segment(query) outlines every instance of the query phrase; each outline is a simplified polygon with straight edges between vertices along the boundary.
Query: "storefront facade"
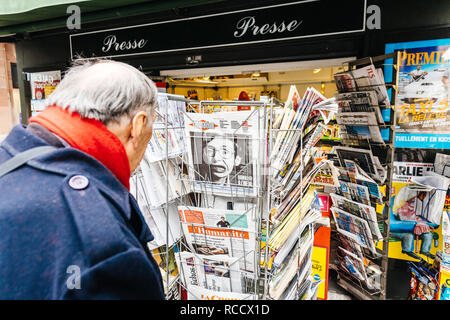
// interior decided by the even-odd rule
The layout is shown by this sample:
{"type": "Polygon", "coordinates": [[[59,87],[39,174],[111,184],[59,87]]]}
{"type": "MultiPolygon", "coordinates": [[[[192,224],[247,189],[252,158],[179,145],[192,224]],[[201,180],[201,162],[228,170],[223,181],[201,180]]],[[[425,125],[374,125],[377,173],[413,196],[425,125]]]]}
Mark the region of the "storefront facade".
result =
{"type": "MultiPolygon", "coordinates": [[[[28,74],[33,73],[58,70],[64,72],[76,58],[87,59],[95,57],[113,59],[131,64],[155,79],[164,79],[164,71],[275,63],[369,57],[386,53],[386,45],[391,43],[448,38],[449,26],[450,3],[435,1],[422,2],[369,0],[349,0],[344,3],[327,0],[303,1],[246,1],[224,0],[220,1],[177,1],[170,10],[167,6],[150,10],[148,4],[140,13],[138,4],[131,10],[117,9],[116,18],[106,17],[96,20],[81,11],[81,29],[70,29],[64,24],[44,27],[25,32],[19,31],[0,40],[14,42],[16,47],[18,81],[20,89],[21,120],[25,125],[31,114],[31,92],[28,74]]],[[[393,287],[388,285],[388,295],[395,295],[393,287]]],[[[403,283],[409,281],[408,275],[403,272],[403,283]]]]}
{"type": "Polygon", "coordinates": [[[26,123],[29,116],[29,92],[26,88],[24,73],[66,69],[76,54],[88,58],[94,56],[111,58],[126,62],[138,67],[151,76],[159,76],[159,70],[238,65],[352,57],[358,58],[383,54],[386,43],[444,38],[448,35],[449,28],[448,19],[449,5],[434,1],[425,3],[419,2],[411,4],[406,1],[368,1],[361,0],[346,2],[345,6],[334,1],[286,1],[281,4],[277,1],[217,1],[190,7],[187,2],[175,10],[167,10],[144,15],[137,15],[83,24],[83,12],[81,12],[81,29],[70,30],[66,27],[27,33],[18,33],[13,37],[3,38],[16,43],[18,73],[21,92],[22,122],[26,123]],[[420,11],[421,19],[415,18],[420,11]]]}

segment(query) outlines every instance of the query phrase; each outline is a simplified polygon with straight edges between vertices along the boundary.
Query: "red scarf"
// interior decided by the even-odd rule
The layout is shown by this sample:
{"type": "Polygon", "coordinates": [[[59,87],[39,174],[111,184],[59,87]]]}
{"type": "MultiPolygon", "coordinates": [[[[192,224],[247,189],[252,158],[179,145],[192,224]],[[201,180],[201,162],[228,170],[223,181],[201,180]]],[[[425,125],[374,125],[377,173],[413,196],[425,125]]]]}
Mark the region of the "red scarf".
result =
{"type": "Polygon", "coordinates": [[[75,112],[71,114],[66,110],[55,105],[47,108],[36,116],[29,119],[29,123],[34,122],[39,124],[60,137],[73,147],[88,154],[96,159],[109,169],[124,186],[130,189],[129,180],[131,176],[128,158],[125,149],[123,145],[116,135],[109,131],[101,121],[93,119],[82,119],[79,114],[75,112]]]}

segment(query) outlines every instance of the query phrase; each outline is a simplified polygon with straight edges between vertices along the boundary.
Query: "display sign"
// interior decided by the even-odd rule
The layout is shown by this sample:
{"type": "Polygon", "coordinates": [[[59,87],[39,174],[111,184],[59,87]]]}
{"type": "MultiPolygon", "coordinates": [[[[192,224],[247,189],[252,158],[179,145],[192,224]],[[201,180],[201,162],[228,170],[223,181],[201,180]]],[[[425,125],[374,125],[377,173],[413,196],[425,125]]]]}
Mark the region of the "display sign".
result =
{"type": "Polygon", "coordinates": [[[317,299],[322,300],[328,300],[328,288],[329,266],[330,236],[331,238],[331,228],[327,227],[321,226],[316,232],[314,236],[314,243],[311,260],[312,260],[312,275],[315,281],[321,281],[318,288],[317,299]]]}
{"type": "Polygon", "coordinates": [[[387,53],[398,49],[399,55],[398,92],[396,102],[396,125],[395,148],[422,148],[445,149],[450,148],[450,110],[448,106],[448,101],[450,90],[449,72],[450,44],[450,39],[431,42],[403,43],[387,45],[387,53]]]}
{"type": "Polygon", "coordinates": [[[268,42],[278,40],[289,40],[354,32],[365,31],[366,0],[347,0],[345,6],[332,6],[332,0],[311,0],[309,1],[300,1],[256,8],[214,14],[146,24],[70,35],[71,56],[73,60],[77,55],[82,58],[131,56],[136,55],[229,46],[268,42]]]}

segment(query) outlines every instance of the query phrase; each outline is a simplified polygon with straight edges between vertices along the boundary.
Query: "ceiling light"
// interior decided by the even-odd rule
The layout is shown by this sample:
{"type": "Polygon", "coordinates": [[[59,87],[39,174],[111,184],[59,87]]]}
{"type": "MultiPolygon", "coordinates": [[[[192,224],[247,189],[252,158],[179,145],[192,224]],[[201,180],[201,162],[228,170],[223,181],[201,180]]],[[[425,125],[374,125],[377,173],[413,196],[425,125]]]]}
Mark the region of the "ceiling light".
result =
{"type": "Polygon", "coordinates": [[[253,72],[251,76],[254,77],[259,77],[260,75],[260,73],[258,72],[253,72]]]}
{"type": "Polygon", "coordinates": [[[313,71],[314,75],[315,74],[321,71],[321,68],[315,68],[313,71]]]}

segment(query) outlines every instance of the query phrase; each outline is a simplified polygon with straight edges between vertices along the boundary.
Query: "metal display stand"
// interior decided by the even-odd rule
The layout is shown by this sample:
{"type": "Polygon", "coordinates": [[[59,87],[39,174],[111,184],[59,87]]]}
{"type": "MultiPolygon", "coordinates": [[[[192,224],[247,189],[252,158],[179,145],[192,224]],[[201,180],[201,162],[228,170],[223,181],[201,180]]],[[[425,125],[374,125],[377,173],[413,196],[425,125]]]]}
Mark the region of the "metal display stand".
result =
{"type": "MultiPolygon", "coordinates": [[[[238,106],[251,109],[250,117],[258,117],[258,137],[251,142],[258,145],[258,154],[254,156],[257,174],[259,178],[255,195],[249,196],[238,194],[236,186],[229,184],[230,201],[239,200],[240,205],[245,208],[244,213],[253,215],[255,229],[249,232],[250,236],[256,240],[256,250],[247,253],[243,238],[241,247],[237,248],[232,247],[228,255],[233,256],[234,249],[245,253],[237,260],[240,265],[250,262],[254,265],[254,272],[241,271],[243,287],[239,291],[248,295],[249,299],[272,299],[269,294],[268,285],[272,276],[268,262],[271,253],[268,245],[270,238],[270,212],[276,201],[272,196],[273,183],[270,178],[269,156],[272,149],[272,137],[277,131],[272,129],[273,111],[283,103],[273,97],[268,102],[238,101],[193,101],[177,95],[158,93],[167,97],[168,101],[175,101],[184,102],[186,107],[184,116],[189,119],[191,113],[208,113],[208,106],[214,106],[214,112],[221,112],[222,108],[238,106]],[[261,251],[262,243],[266,244],[261,251]]],[[[187,251],[198,257],[186,241],[185,234],[175,240],[172,233],[174,226],[170,224],[170,210],[182,205],[194,214],[196,207],[215,208],[215,195],[212,188],[204,187],[199,191],[194,189],[195,181],[188,173],[190,169],[199,175],[198,168],[190,167],[186,150],[174,154],[169,143],[169,137],[184,131],[184,126],[175,126],[170,123],[168,118],[169,110],[169,103],[157,108],[157,118],[154,130],[164,132],[165,142],[165,156],[159,160],[160,164],[166,171],[165,184],[165,202],[158,207],[165,215],[165,241],[166,245],[159,248],[160,268],[167,270],[163,275],[166,299],[184,299],[189,290],[185,285],[183,265],[179,266],[178,275],[172,278],[169,260],[173,254],[180,259],[180,253],[187,251]],[[169,197],[170,192],[169,165],[175,168],[176,179],[182,182],[182,187],[176,197],[169,197]]],[[[142,170],[138,169],[132,178],[136,189],[140,189],[141,197],[137,197],[140,206],[150,206],[143,182],[142,175],[142,170]]],[[[189,223],[187,227],[191,227],[195,236],[200,238],[201,234],[195,234],[196,227],[208,227],[201,224],[189,223]]],[[[306,227],[313,235],[314,224],[310,224],[306,227]]],[[[297,299],[301,283],[297,283],[297,299]]],[[[180,221],[180,229],[187,224],[180,221]]],[[[140,190],[134,190],[137,195],[140,190]]],[[[301,202],[303,191],[300,195],[301,202]]],[[[301,235],[299,230],[299,240],[301,235]]]]}
{"type": "MultiPolygon", "coordinates": [[[[377,247],[377,254],[366,256],[380,267],[381,274],[379,290],[370,290],[362,281],[351,275],[336,261],[336,267],[338,274],[338,284],[347,291],[359,299],[368,300],[386,300],[387,275],[388,269],[388,255],[390,232],[390,219],[391,197],[393,167],[394,153],[395,129],[395,113],[394,108],[396,100],[396,87],[395,85],[398,74],[398,56],[396,53],[369,58],[365,58],[354,61],[348,63],[348,71],[352,70],[373,64],[375,67],[382,66],[386,59],[393,58],[397,62],[394,66],[393,83],[386,83],[386,87],[391,88],[391,107],[385,112],[389,112],[389,121],[378,127],[389,131],[389,139],[383,143],[375,143],[366,139],[362,139],[357,136],[346,136],[345,139],[341,139],[341,145],[371,150],[372,154],[378,156],[383,167],[386,167],[386,179],[383,185],[385,192],[382,200],[383,212],[382,214],[377,213],[377,220],[383,239],[381,248],[377,247]]],[[[370,90],[374,88],[366,87],[361,90],[370,90]]],[[[372,202],[371,205],[376,208],[376,204],[372,202]]]]}
{"type": "MultiPolygon", "coordinates": [[[[165,142],[162,147],[164,151],[163,157],[157,161],[162,167],[165,174],[165,186],[156,186],[164,189],[165,197],[160,205],[154,206],[150,203],[150,198],[146,187],[143,180],[143,174],[141,166],[136,170],[131,179],[135,188],[134,193],[142,197],[136,196],[138,203],[141,208],[144,206],[148,208],[161,210],[165,218],[165,234],[163,235],[166,244],[159,247],[159,252],[153,255],[159,255],[158,260],[163,261],[159,264],[160,269],[164,269],[163,276],[166,299],[180,299],[180,291],[178,286],[179,278],[179,274],[175,277],[171,279],[170,274],[171,267],[170,262],[170,255],[178,251],[182,242],[182,238],[175,239],[173,243],[167,246],[170,238],[174,238],[171,227],[169,223],[169,206],[175,205],[183,201],[182,199],[189,196],[189,191],[183,185],[178,197],[174,199],[169,199],[169,190],[170,182],[168,169],[170,165],[175,169],[176,178],[180,178],[184,175],[183,168],[183,160],[185,156],[184,152],[171,153],[171,146],[169,142],[169,136],[179,134],[183,132],[184,126],[176,126],[169,123],[168,116],[169,103],[165,103],[164,105],[155,107],[156,117],[153,130],[153,135],[162,135],[165,142]]],[[[167,97],[167,101],[177,101],[189,106],[198,104],[198,101],[186,99],[182,96],[164,93],[158,93],[158,96],[167,97]]],[[[142,161],[147,161],[146,156],[142,161]]]]}

